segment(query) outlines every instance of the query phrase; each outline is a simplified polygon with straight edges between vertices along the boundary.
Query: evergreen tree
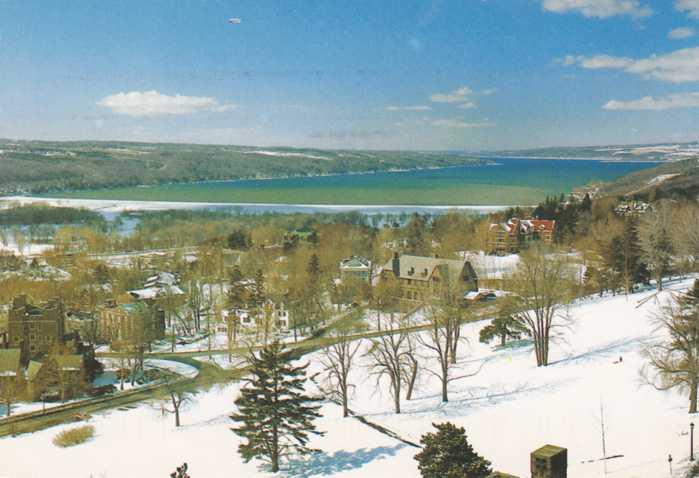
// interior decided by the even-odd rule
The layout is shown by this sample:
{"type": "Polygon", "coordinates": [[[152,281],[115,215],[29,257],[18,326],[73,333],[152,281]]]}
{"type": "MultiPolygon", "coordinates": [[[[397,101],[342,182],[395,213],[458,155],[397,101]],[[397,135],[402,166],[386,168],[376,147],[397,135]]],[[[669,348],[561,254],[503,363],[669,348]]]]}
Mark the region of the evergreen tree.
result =
{"type": "Polygon", "coordinates": [[[239,308],[244,305],[246,298],[247,292],[244,286],[241,282],[243,278],[240,268],[236,265],[231,273],[230,280],[230,287],[228,291],[227,298],[228,306],[231,308],[239,308]]]}
{"type": "Polygon", "coordinates": [[[246,463],[254,458],[269,461],[273,473],[279,471],[280,458],[296,453],[306,453],[314,451],[306,446],[311,434],[322,435],[323,433],[316,430],[313,420],[321,416],[318,412],[319,406],[311,404],[319,400],[304,395],[304,385],[308,364],[301,366],[294,366],[292,362],[300,357],[297,352],[284,350],[282,345],[277,340],[262,349],[257,356],[252,352],[249,358],[251,377],[235,402],[239,412],[231,415],[231,419],[239,424],[233,431],[245,441],[240,445],[238,451],[246,463]]]}
{"type": "Polygon", "coordinates": [[[592,201],[590,196],[589,193],[585,193],[585,194],[581,203],[580,207],[582,211],[591,211],[592,207],[592,201]]]}
{"type": "Polygon", "coordinates": [[[312,286],[319,283],[321,273],[320,262],[318,257],[314,252],[310,258],[307,270],[308,273],[309,285],[312,286]]]}
{"type": "Polygon", "coordinates": [[[499,338],[501,346],[504,346],[508,339],[519,340],[523,334],[527,334],[527,329],[509,313],[505,310],[501,310],[497,317],[492,320],[491,323],[482,329],[479,334],[479,339],[481,343],[490,343],[494,338],[499,338]]]}
{"type": "Polygon", "coordinates": [[[244,230],[240,229],[236,229],[230,233],[227,237],[227,245],[229,249],[238,250],[249,250],[252,241],[249,236],[244,230]]]}
{"type": "Polygon", "coordinates": [[[438,431],[434,433],[428,433],[422,436],[421,441],[423,448],[414,458],[419,463],[418,467],[423,478],[485,478],[490,476],[492,472],[489,461],[477,454],[468,442],[465,430],[447,422],[440,424],[432,424],[438,431]]]}
{"type": "Polygon", "coordinates": [[[406,227],[406,253],[416,255],[423,255],[429,252],[428,242],[425,236],[425,232],[427,229],[426,221],[420,214],[414,213],[406,227]]]}
{"type": "Polygon", "coordinates": [[[262,269],[258,269],[254,280],[252,289],[251,294],[251,301],[253,306],[259,308],[263,306],[266,298],[265,291],[265,278],[262,269]]]}

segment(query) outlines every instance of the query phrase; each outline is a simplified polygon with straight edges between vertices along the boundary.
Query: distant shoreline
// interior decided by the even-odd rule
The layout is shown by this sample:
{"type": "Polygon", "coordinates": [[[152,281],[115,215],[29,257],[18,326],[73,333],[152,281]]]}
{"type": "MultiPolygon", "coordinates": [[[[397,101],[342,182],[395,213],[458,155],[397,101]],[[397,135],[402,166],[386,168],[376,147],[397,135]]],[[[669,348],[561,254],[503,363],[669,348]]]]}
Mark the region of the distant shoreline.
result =
{"type": "MultiPolygon", "coordinates": [[[[456,210],[480,212],[495,212],[518,206],[506,205],[391,205],[331,204],[298,204],[276,203],[237,203],[215,202],[161,201],[126,200],[59,198],[25,196],[6,196],[0,198],[0,206],[4,203],[18,203],[22,205],[39,204],[45,204],[56,207],[73,207],[102,212],[119,212],[160,211],[174,209],[238,208],[261,209],[307,209],[311,212],[323,211],[332,212],[343,212],[367,210],[377,212],[381,210],[428,210],[441,211],[456,210]]],[[[518,207],[533,207],[533,205],[521,205],[518,207]]]]}

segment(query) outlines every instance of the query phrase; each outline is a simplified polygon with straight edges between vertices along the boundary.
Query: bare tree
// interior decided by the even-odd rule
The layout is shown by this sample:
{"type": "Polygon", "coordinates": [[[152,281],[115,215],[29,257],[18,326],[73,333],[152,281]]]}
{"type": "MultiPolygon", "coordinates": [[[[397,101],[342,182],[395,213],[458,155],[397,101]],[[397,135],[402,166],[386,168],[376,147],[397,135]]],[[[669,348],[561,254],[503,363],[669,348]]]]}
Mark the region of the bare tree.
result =
{"type": "Polygon", "coordinates": [[[689,413],[696,413],[699,384],[699,281],[695,281],[693,289],[685,295],[680,297],[674,297],[662,307],[661,311],[657,317],[658,324],[667,332],[669,337],[666,341],[651,345],[645,351],[651,370],[644,368],[643,374],[649,384],[660,390],[678,389],[689,393],[689,413]]]}
{"type": "Polygon", "coordinates": [[[510,306],[514,317],[527,331],[534,341],[537,366],[548,366],[549,348],[553,328],[559,326],[567,319],[566,306],[573,298],[576,284],[572,267],[564,255],[545,255],[540,249],[534,248],[523,254],[517,269],[506,281],[506,286],[512,294],[510,306]]]}
{"type": "Polygon", "coordinates": [[[663,277],[669,274],[671,270],[672,258],[675,249],[673,244],[671,231],[672,229],[672,211],[671,206],[667,203],[661,202],[651,211],[644,215],[639,234],[643,253],[643,257],[647,263],[656,282],[658,291],[662,291],[663,281],[663,277]]]}
{"type": "Polygon", "coordinates": [[[448,402],[448,387],[450,382],[472,376],[478,373],[482,367],[482,365],[474,372],[456,375],[453,374],[456,363],[455,356],[455,342],[461,340],[455,329],[460,329],[461,322],[454,317],[456,307],[431,305],[427,308],[430,319],[430,326],[426,331],[417,335],[419,343],[430,353],[431,357],[437,359],[437,369],[429,367],[422,367],[429,373],[440,379],[441,387],[442,403],[448,402]]]}
{"type": "Polygon", "coordinates": [[[405,397],[406,400],[411,400],[413,395],[420,370],[420,362],[417,355],[416,340],[413,335],[408,334],[406,341],[407,345],[405,353],[406,362],[406,366],[404,369],[404,378],[407,387],[405,397]]]}
{"type": "Polygon", "coordinates": [[[337,329],[330,333],[328,337],[334,343],[323,349],[321,358],[321,362],[325,376],[326,382],[330,385],[332,394],[338,397],[342,405],[343,413],[343,417],[348,417],[348,404],[350,392],[352,386],[349,381],[349,374],[354,362],[354,358],[361,346],[362,340],[352,340],[347,329],[337,329]]]}
{"type": "Polygon", "coordinates": [[[697,263],[699,260],[699,228],[689,226],[699,223],[699,206],[690,203],[674,209],[672,219],[672,236],[676,244],[677,252],[681,254],[686,262],[690,265],[690,270],[696,270],[697,263]]]}
{"type": "Polygon", "coordinates": [[[372,374],[376,376],[377,387],[380,387],[381,378],[388,378],[390,385],[390,392],[394,400],[394,412],[400,414],[400,393],[404,383],[403,381],[408,363],[408,334],[402,327],[400,319],[392,312],[384,324],[384,334],[378,337],[370,339],[371,345],[367,353],[371,360],[370,369],[372,374]]]}
{"type": "Polygon", "coordinates": [[[174,414],[175,418],[175,426],[177,427],[181,426],[180,413],[184,405],[191,401],[191,395],[182,388],[181,384],[177,384],[177,377],[170,372],[163,372],[164,391],[167,401],[171,406],[171,408],[164,404],[162,406],[163,413],[167,413],[174,414]]]}
{"type": "Polygon", "coordinates": [[[14,376],[10,375],[0,378],[0,400],[5,406],[6,416],[10,417],[13,404],[21,395],[24,391],[25,385],[23,381],[22,372],[18,370],[14,376]]]}

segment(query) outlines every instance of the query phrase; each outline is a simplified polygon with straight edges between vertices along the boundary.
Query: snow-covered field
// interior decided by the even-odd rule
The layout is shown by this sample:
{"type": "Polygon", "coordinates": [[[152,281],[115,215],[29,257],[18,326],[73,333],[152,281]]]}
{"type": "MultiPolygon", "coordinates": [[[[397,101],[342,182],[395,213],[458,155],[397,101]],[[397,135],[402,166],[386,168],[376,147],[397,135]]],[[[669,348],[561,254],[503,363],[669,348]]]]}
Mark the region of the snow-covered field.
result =
{"type": "MultiPolygon", "coordinates": [[[[687,414],[688,399],[673,392],[660,392],[645,384],[639,373],[646,360],[642,356],[643,344],[657,339],[660,333],[654,326],[653,316],[672,292],[666,292],[638,307],[640,301],[653,295],[652,290],[634,295],[588,299],[571,309],[572,323],[551,350],[551,365],[546,368],[536,368],[531,346],[495,350],[478,342],[478,332],[484,323],[468,324],[464,331],[470,345],[461,348],[460,371],[470,372],[486,361],[479,375],[451,383],[449,404],[441,405],[439,383],[435,377],[424,373],[418,392],[412,401],[403,403],[403,412],[400,416],[393,413],[387,385],[380,394],[375,391],[374,380],[361,368],[355,369],[354,380],[358,393],[350,405],[355,411],[413,441],[418,441],[422,434],[431,430],[432,422],[451,421],[465,428],[476,450],[492,461],[495,469],[521,476],[529,476],[529,453],[547,442],[569,448],[569,478],[604,476],[604,462],[588,462],[602,457],[601,408],[604,409],[607,455],[625,455],[607,462],[607,475],[615,477],[642,478],[668,475],[668,453],[673,455],[676,467],[689,453],[689,439],[687,435],[692,417],[687,414]]],[[[406,459],[395,465],[405,472],[401,476],[418,476],[414,463],[406,459]]],[[[671,290],[686,289],[691,281],[672,283],[671,290]]]]}
{"type": "MultiPolygon", "coordinates": [[[[639,306],[640,301],[653,295],[652,290],[633,295],[589,299],[571,309],[572,323],[552,350],[550,367],[536,368],[531,345],[499,350],[478,343],[477,334],[483,323],[466,325],[464,332],[471,344],[461,348],[460,367],[468,371],[487,361],[478,375],[452,383],[449,404],[441,405],[436,379],[424,374],[414,400],[403,403],[404,414],[394,415],[388,391],[375,392],[374,380],[361,365],[355,368],[356,395],[349,404],[353,410],[415,442],[435,422],[450,421],[465,427],[476,450],[493,462],[494,468],[523,477],[529,476],[529,453],[547,442],[569,448],[569,478],[605,477],[603,461],[588,461],[602,457],[601,407],[604,411],[607,455],[624,455],[607,461],[607,475],[616,478],[669,477],[667,455],[672,453],[677,478],[689,452],[687,398],[673,392],[660,392],[642,383],[639,372],[645,361],[641,354],[644,344],[661,336],[653,324],[653,316],[671,292],[665,292],[639,306]]],[[[186,460],[194,477],[240,477],[271,476],[255,463],[243,464],[236,452],[238,439],[230,430],[232,423],[228,420],[239,385],[232,384],[197,394],[182,416],[183,426],[176,430],[172,415],[161,416],[160,404],[142,404],[130,410],[116,410],[91,418],[97,433],[92,441],[74,448],[60,449],[50,443],[55,434],[71,425],[61,426],[29,435],[0,439],[3,460],[1,477],[164,477],[186,460]]],[[[417,450],[383,435],[353,419],[343,419],[337,406],[325,403],[318,426],[328,433],[310,443],[324,452],[293,464],[279,476],[395,477],[408,478],[420,476],[413,457],[417,450]]],[[[671,283],[670,290],[686,289],[692,281],[671,283]]],[[[318,356],[309,356],[313,368],[317,368],[318,356]]]]}
{"type": "Polygon", "coordinates": [[[0,252],[5,253],[12,253],[17,255],[30,256],[37,256],[54,248],[53,244],[25,243],[21,248],[12,240],[10,238],[6,244],[0,243],[0,252]]]}

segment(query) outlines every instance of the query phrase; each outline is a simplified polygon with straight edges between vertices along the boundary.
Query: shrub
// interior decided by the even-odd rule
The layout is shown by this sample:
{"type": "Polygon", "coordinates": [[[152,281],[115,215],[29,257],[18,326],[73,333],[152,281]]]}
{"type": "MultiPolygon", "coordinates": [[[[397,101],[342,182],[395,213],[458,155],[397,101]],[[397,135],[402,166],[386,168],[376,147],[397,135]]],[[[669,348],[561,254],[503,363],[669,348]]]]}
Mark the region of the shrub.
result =
{"type": "Polygon", "coordinates": [[[422,436],[421,441],[424,449],[413,458],[419,462],[419,469],[423,478],[486,478],[492,473],[490,462],[476,453],[468,442],[464,429],[448,422],[440,424],[432,424],[438,431],[434,433],[428,433],[422,436]]]}
{"type": "Polygon", "coordinates": [[[83,426],[63,431],[58,434],[53,440],[54,445],[61,447],[68,447],[77,445],[85,442],[91,439],[95,433],[94,427],[90,425],[83,426]]]}

